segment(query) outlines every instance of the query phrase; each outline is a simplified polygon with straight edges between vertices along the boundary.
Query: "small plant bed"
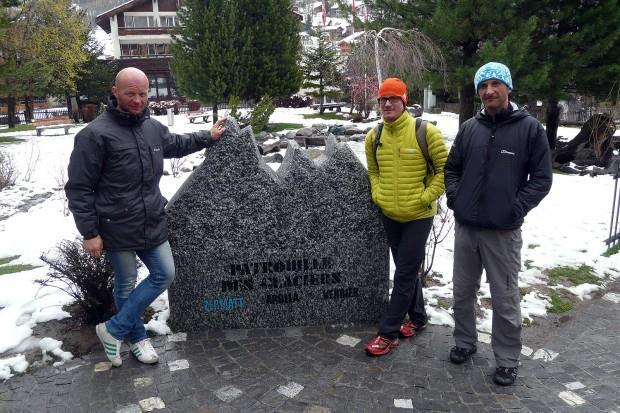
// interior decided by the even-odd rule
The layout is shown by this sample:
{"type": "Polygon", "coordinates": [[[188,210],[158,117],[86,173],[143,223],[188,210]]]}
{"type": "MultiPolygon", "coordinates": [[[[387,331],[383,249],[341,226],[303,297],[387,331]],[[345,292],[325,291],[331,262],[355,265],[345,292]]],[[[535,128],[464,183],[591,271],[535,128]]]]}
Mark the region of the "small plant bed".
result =
{"type": "Polygon", "coordinates": [[[329,112],[331,113],[315,114],[305,114],[303,115],[304,119],[314,119],[333,120],[346,120],[342,114],[340,113],[333,113],[329,112]]]}
{"type": "Polygon", "coordinates": [[[303,124],[295,123],[269,123],[266,129],[266,132],[274,133],[277,132],[284,130],[295,129],[299,129],[303,128],[303,124]]]}
{"type": "Polygon", "coordinates": [[[3,275],[20,272],[31,270],[39,267],[28,264],[8,264],[11,262],[19,258],[19,254],[18,255],[0,258],[0,275],[3,275]]]}
{"type": "Polygon", "coordinates": [[[544,272],[549,278],[550,285],[557,285],[561,282],[566,282],[572,286],[580,285],[586,283],[600,285],[602,280],[594,274],[592,267],[583,264],[579,267],[561,266],[544,270],[544,272]]]}

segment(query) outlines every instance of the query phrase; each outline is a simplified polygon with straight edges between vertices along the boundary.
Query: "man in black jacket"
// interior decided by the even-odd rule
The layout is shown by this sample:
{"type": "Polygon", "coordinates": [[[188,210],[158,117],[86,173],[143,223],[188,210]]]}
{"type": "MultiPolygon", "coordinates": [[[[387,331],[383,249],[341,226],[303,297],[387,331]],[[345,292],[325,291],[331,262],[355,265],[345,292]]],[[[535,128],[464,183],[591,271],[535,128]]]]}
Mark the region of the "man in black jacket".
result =
{"type": "Polygon", "coordinates": [[[114,296],[117,312],[109,321],[97,325],[96,332],[103,345],[106,355],[115,367],[121,365],[120,349],[123,339],[129,342],[131,352],[141,362],[150,364],[158,361],[158,357],[148,338],[141,318],[145,309],[171,284],[175,274],[174,262],[168,241],[167,224],[164,208],[167,201],[160,192],[159,182],[162,175],[164,158],[182,157],[212,145],[223,134],[222,119],[215,123],[211,130],[185,135],[172,134],[165,125],[150,118],[147,105],[149,82],[145,74],[137,68],[125,68],[118,73],[107,110],[76,135],[68,169],[68,180],[65,190],[76,225],[84,240],[82,245],[91,256],[99,257],[105,251],[114,271],[114,296]],[[140,257],[150,274],[136,287],[137,271],[136,256],[140,257]]]}
{"type": "Polygon", "coordinates": [[[445,181],[448,206],[453,210],[456,219],[453,276],[454,315],[455,323],[454,335],[455,345],[450,352],[450,360],[456,364],[464,363],[476,350],[477,340],[475,306],[483,267],[486,272],[491,291],[493,312],[492,327],[492,344],[497,366],[493,379],[499,385],[511,385],[516,378],[521,344],[521,318],[518,276],[522,243],[521,228],[524,218],[550,191],[552,180],[550,152],[545,132],[541,124],[526,111],[510,101],[508,97],[513,85],[509,69],[501,63],[490,62],[481,67],[475,75],[474,84],[485,107],[474,117],[463,123],[452,146],[445,169],[445,181]]]}

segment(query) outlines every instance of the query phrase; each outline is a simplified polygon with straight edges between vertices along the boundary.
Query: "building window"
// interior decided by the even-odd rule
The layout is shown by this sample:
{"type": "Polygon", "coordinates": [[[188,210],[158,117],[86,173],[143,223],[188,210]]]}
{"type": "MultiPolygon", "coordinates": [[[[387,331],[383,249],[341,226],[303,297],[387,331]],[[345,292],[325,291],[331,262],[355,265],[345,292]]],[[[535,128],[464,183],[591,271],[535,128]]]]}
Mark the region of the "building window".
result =
{"type": "Polygon", "coordinates": [[[167,15],[169,16],[160,16],[160,27],[172,27],[176,26],[176,17],[172,15],[167,15]]]}
{"type": "Polygon", "coordinates": [[[155,24],[154,16],[142,16],[124,15],[125,23],[125,28],[149,28],[156,27],[155,24]]]}
{"type": "Polygon", "coordinates": [[[168,78],[161,76],[157,76],[159,77],[154,77],[149,80],[149,98],[169,98],[168,89],[168,78]]]}
{"type": "Polygon", "coordinates": [[[128,57],[140,57],[170,55],[170,44],[121,44],[121,56],[128,57]]]}

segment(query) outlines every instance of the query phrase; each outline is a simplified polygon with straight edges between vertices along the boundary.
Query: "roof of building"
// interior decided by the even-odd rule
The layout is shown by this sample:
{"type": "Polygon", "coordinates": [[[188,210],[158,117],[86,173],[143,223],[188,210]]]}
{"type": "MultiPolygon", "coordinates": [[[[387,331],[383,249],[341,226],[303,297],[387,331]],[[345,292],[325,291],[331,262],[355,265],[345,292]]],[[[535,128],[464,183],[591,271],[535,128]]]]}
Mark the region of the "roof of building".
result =
{"type": "Polygon", "coordinates": [[[110,21],[110,17],[114,16],[126,11],[131,10],[135,6],[139,4],[143,3],[150,0],[130,0],[96,16],[96,24],[100,27],[107,33],[111,33],[110,21]]]}

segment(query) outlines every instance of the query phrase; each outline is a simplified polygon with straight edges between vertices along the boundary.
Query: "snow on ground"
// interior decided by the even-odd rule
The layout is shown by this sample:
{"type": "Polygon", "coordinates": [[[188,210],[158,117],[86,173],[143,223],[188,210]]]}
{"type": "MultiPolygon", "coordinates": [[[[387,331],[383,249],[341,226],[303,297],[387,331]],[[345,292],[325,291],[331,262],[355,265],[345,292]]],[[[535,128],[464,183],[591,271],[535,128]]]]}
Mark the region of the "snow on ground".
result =
{"type": "MultiPolygon", "coordinates": [[[[58,363],[71,359],[71,354],[63,351],[61,342],[49,336],[40,340],[31,337],[35,324],[70,316],[61,308],[73,301],[67,294],[54,287],[42,287],[34,281],[45,276],[47,268],[39,258],[42,254],[50,253],[58,242],[64,239],[75,239],[78,235],[72,217],[67,213],[66,201],[62,187],[66,179],[66,168],[75,136],[80,127],[75,127],[69,135],[57,134],[62,130],[48,130],[39,138],[30,131],[12,135],[25,140],[20,143],[0,144],[1,149],[12,156],[19,174],[17,185],[0,192],[0,258],[19,255],[18,259],[12,262],[37,266],[32,270],[0,276],[0,362],[0,379],[6,379],[27,369],[30,363],[22,353],[30,349],[40,349],[46,360],[54,360],[58,363]]],[[[602,257],[611,209],[614,182],[611,176],[600,176],[595,178],[554,174],[554,183],[550,194],[527,216],[523,229],[522,271],[520,275],[520,285],[528,290],[522,301],[523,316],[529,318],[533,316],[542,317],[546,316],[549,299],[539,289],[548,282],[544,269],[562,265],[577,266],[584,264],[591,266],[599,277],[617,277],[620,266],[620,256],[602,257]]],[[[451,276],[453,235],[451,233],[438,247],[434,268],[434,285],[424,290],[430,323],[453,325],[452,310],[442,308],[441,302],[451,298],[452,290],[451,276]]],[[[180,176],[165,175],[161,181],[162,193],[169,199],[189,175],[193,166],[200,164],[203,155],[196,153],[183,159],[180,176]]],[[[271,118],[271,122],[299,123],[308,126],[317,123],[350,123],[336,120],[304,119],[302,114],[317,113],[308,108],[292,109],[278,108],[271,118]]],[[[156,314],[146,327],[155,334],[171,334],[166,322],[169,315],[167,294],[165,293],[153,304],[156,314]]],[[[436,121],[450,146],[458,130],[458,115],[449,113],[423,115],[426,120],[436,121]]],[[[175,117],[174,132],[183,133],[209,128],[210,124],[188,122],[184,115],[175,117]]],[[[582,300],[601,287],[588,284],[569,289],[582,300]]],[[[347,143],[365,166],[364,144],[360,142],[347,143]]],[[[485,310],[478,322],[480,331],[490,331],[490,310],[485,310]]],[[[578,128],[560,128],[559,135],[569,138],[578,134],[578,128]]],[[[488,284],[482,282],[479,297],[490,297],[488,284]]],[[[166,170],[171,171],[170,161],[166,161],[166,170]]],[[[166,117],[154,117],[165,124],[166,117]]],[[[361,126],[371,128],[375,121],[361,126]]]]}

